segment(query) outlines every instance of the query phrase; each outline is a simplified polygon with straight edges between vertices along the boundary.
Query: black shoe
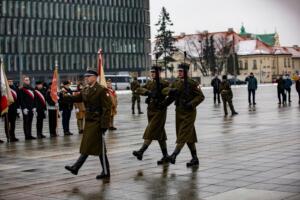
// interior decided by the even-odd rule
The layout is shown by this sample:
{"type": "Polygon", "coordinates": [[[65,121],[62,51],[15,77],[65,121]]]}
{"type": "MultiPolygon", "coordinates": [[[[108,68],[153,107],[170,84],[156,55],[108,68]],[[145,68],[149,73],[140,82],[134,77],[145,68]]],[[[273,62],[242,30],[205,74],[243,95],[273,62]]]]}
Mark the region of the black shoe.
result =
{"type": "Polygon", "coordinates": [[[237,115],[239,114],[237,112],[233,112],[232,115],[232,116],[237,115]]]}
{"type": "Polygon", "coordinates": [[[64,132],[64,135],[67,136],[73,135],[73,133],[69,132],[64,132]]]}
{"type": "Polygon", "coordinates": [[[278,102],[279,106],[281,103],[282,102],[278,102]]]}
{"type": "Polygon", "coordinates": [[[51,138],[60,136],[56,134],[53,134],[49,136],[51,137],[51,138]]]}
{"type": "Polygon", "coordinates": [[[16,138],[12,138],[11,140],[10,138],[10,142],[18,142],[20,140],[16,138]]]}
{"type": "Polygon", "coordinates": [[[0,140],[0,143],[4,143],[4,141],[0,140]]]}
{"type": "Polygon", "coordinates": [[[164,156],[160,159],[162,160],[157,161],[157,165],[160,165],[169,163],[169,156],[167,155],[168,156],[164,156]]]}
{"type": "Polygon", "coordinates": [[[42,139],[47,137],[46,136],[42,134],[38,134],[37,137],[38,139],[42,139]]]}
{"type": "Polygon", "coordinates": [[[117,128],[113,127],[109,127],[109,130],[117,130],[117,128]]]}
{"type": "Polygon", "coordinates": [[[110,173],[106,174],[105,175],[103,171],[101,174],[96,176],[97,181],[98,180],[101,179],[105,179],[110,178],[110,173]]]}
{"type": "Polygon", "coordinates": [[[135,114],[135,111],[132,111],[132,114],[135,114]]]}
{"type": "Polygon", "coordinates": [[[225,113],[224,116],[227,116],[228,114],[229,113],[225,113]]]}
{"type": "Polygon", "coordinates": [[[251,104],[253,103],[249,103],[249,106],[253,105],[251,104]]]}
{"type": "Polygon", "coordinates": [[[171,164],[175,164],[176,162],[176,155],[174,153],[170,156],[168,156],[168,159],[171,164]]]}
{"type": "Polygon", "coordinates": [[[76,167],[70,166],[65,166],[65,169],[71,172],[72,174],[77,175],[78,173],[78,169],[74,168],[76,167]]]}
{"type": "Polygon", "coordinates": [[[26,137],[25,140],[35,140],[36,138],[37,137],[30,136],[28,137],[26,137]]]}
{"type": "Polygon", "coordinates": [[[256,105],[255,101],[253,104],[254,105],[256,105]]]}
{"type": "Polygon", "coordinates": [[[81,130],[80,129],[79,134],[83,134],[83,130],[81,130]]]}
{"type": "Polygon", "coordinates": [[[143,156],[143,153],[140,151],[133,151],[133,155],[137,157],[136,158],[139,160],[142,160],[143,156]]]}
{"type": "Polygon", "coordinates": [[[193,158],[190,162],[186,163],[187,168],[188,167],[199,166],[199,160],[197,158],[193,158]]]}
{"type": "Polygon", "coordinates": [[[144,113],[140,111],[140,112],[137,113],[139,114],[144,114],[144,113]]]}

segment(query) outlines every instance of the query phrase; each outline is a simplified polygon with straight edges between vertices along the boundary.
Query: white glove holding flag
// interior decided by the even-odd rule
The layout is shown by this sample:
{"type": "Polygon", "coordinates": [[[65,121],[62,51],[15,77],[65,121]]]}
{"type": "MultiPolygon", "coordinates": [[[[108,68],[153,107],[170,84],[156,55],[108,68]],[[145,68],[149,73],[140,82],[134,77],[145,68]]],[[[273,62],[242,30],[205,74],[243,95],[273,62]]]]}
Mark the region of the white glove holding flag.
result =
{"type": "Polygon", "coordinates": [[[23,108],[23,113],[24,115],[28,115],[28,111],[29,111],[26,107],[24,110],[23,108]]]}
{"type": "Polygon", "coordinates": [[[17,114],[20,114],[21,113],[21,109],[17,109],[17,114]]]}
{"type": "Polygon", "coordinates": [[[75,113],[79,113],[79,109],[77,107],[75,110],[75,113]]]}

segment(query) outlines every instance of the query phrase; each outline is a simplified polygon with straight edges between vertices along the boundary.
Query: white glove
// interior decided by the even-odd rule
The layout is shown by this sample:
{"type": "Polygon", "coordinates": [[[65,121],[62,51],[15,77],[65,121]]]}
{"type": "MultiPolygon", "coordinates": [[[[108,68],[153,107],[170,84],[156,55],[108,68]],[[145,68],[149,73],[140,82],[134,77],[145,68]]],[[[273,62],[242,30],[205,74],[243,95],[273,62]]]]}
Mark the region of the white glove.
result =
{"type": "Polygon", "coordinates": [[[21,109],[17,109],[17,114],[20,114],[21,113],[21,109]]]}
{"type": "Polygon", "coordinates": [[[47,110],[44,111],[45,117],[47,116],[47,110]]]}
{"type": "Polygon", "coordinates": [[[77,107],[75,110],[75,113],[79,113],[79,109],[77,107]]]}
{"type": "Polygon", "coordinates": [[[32,111],[34,116],[38,116],[37,111],[36,113],[36,108],[33,108],[32,111]]]}
{"type": "Polygon", "coordinates": [[[23,113],[24,115],[28,115],[28,111],[29,111],[26,107],[24,110],[23,108],[23,113]]]}

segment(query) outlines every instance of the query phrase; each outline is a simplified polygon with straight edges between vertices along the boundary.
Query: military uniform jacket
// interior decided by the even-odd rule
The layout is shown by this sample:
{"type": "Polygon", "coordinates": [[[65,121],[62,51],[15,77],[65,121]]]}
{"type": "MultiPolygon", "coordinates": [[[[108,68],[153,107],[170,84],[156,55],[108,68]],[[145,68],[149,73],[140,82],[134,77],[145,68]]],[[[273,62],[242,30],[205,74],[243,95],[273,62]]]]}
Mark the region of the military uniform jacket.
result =
{"type": "MultiPolygon", "coordinates": [[[[178,79],[172,84],[170,88],[174,88],[177,89],[177,95],[175,99],[176,111],[176,134],[177,138],[176,143],[193,143],[197,142],[197,137],[195,127],[194,125],[197,113],[196,108],[205,98],[204,94],[199,86],[199,83],[189,78],[187,80],[188,84],[187,85],[187,91],[185,91],[184,83],[184,79],[178,79]],[[189,107],[187,107],[187,104],[192,105],[189,107]]],[[[163,93],[168,93],[167,88],[163,93]]]]}
{"type": "Polygon", "coordinates": [[[137,80],[133,80],[135,81],[132,81],[130,85],[131,87],[132,94],[136,94],[135,90],[136,91],[140,86],[140,84],[137,80]]]}
{"type": "Polygon", "coordinates": [[[25,109],[25,108],[29,110],[30,111],[32,111],[33,108],[35,108],[35,96],[34,89],[32,87],[28,86],[23,86],[20,90],[20,103],[21,109],[25,109]]]}
{"type": "Polygon", "coordinates": [[[45,94],[43,90],[39,90],[37,89],[33,92],[35,92],[35,100],[36,110],[37,112],[39,117],[44,118],[46,117],[45,114],[46,109],[47,111],[46,103],[45,94]]]}
{"type": "Polygon", "coordinates": [[[224,79],[221,83],[220,87],[220,91],[222,98],[228,101],[228,100],[232,100],[233,96],[233,95],[230,85],[229,81],[225,80],[224,79]]]}
{"type": "MultiPolygon", "coordinates": [[[[166,97],[166,95],[161,94],[158,100],[150,97],[148,97],[148,103],[147,112],[148,124],[144,133],[143,139],[154,140],[166,140],[167,138],[165,128],[165,126],[167,111],[166,105],[164,105],[166,97]]],[[[156,81],[154,80],[149,80],[143,87],[136,90],[137,94],[144,95],[148,94],[146,93],[148,92],[152,92],[153,94],[158,91],[156,91],[156,81]]],[[[166,81],[162,79],[160,79],[161,90],[167,87],[168,87],[169,83],[166,81]]]]}
{"type": "Polygon", "coordinates": [[[79,95],[75,96],[64,96],[62,101],[83,102],[86,108],[85,125],[83,135],[80,148],[80,153],[86,155],[99,155],[106,151],[101,131],[101,128],[109,128],[111,109],[112,103],[107,89],[97,83],[92,87],[87,86],[81,91],[79,95]]]}

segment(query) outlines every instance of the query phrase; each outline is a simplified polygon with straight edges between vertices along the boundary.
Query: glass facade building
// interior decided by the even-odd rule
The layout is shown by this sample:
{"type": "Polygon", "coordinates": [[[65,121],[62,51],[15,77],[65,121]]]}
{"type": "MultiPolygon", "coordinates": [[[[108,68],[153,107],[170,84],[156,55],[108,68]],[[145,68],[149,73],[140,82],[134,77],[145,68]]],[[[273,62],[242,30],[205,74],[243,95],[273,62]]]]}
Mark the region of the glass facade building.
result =
{"type": "Polygon", "coordinates": [[[87,67],[97,67],[97,53],[99,48],[103,48],[104,58],[104,66],[106,72],[114,73],[122,71],[132,71],[136,72],[143,71],[151,64],[150,51],[150,27],[149,0],[34,0],[0,0],[0,55],[3,59],[8,75],[18,79],[21,70],[23,74],[31,75],[37,78],[49,79],[55,66],[55,62],[57,62],[59,71],[62,76],[73,77],[86,70],[87,67]]]}

